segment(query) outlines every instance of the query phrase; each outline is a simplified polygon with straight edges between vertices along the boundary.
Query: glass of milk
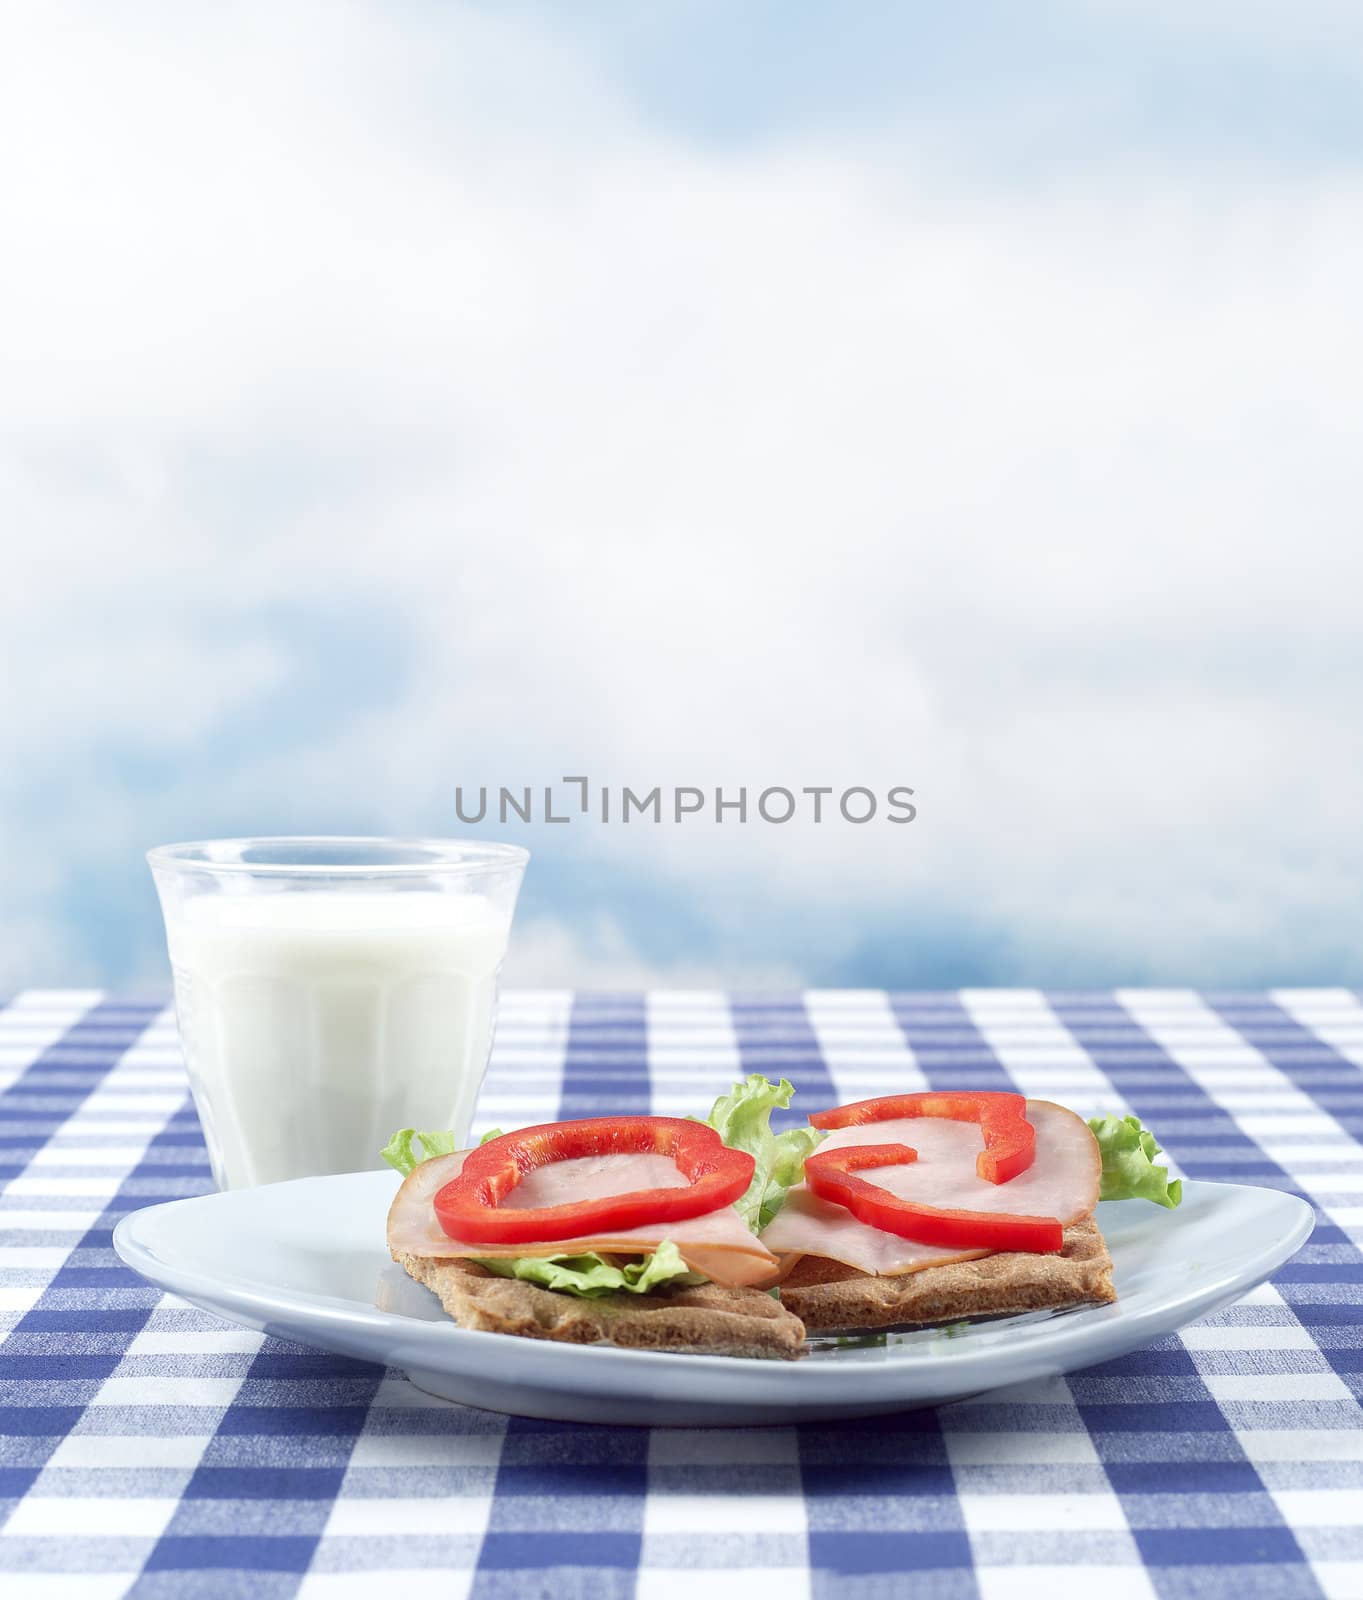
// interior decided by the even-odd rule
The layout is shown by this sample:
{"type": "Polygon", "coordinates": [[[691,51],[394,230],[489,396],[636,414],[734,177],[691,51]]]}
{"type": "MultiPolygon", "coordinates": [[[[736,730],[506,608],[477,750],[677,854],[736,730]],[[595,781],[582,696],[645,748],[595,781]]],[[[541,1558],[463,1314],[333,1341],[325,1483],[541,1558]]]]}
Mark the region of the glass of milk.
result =
{"type": "Polygon", "coordinates": [[[181,1040],[215,1178],[221,1189],[378,1167],[380,1148],[399,1127],[452,1130],[463,1143],[490,1054],[499,972],[528,852],[515,846],[458,841],[351,838],[265,838],[162,846],[148,856],[164,916],[181,1040]]]}

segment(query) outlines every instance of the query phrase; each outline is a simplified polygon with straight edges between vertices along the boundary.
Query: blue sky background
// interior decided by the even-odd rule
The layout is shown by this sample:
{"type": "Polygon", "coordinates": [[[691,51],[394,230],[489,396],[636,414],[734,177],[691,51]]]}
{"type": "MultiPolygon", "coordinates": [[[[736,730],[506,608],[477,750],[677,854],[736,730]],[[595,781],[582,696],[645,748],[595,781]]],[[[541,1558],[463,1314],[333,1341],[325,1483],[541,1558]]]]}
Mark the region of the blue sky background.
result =
{"type": "Polygon", "coordinates": [[[612,785],[912,784],[921,810],[912,827],[492,827],[534,850],[507,976],[529,984],[1360,984],[1363,774],[1358,282],[1363,280],[1363,15],[1350,6],[696,4],[381,5],[42,7],[0,22],[0,523],[5,540],[0,986],[161,983],[165,955],[142,851],[162,840],[269,831],[456,832],[454,786],[545,784],[576,771],[612,785]]]}

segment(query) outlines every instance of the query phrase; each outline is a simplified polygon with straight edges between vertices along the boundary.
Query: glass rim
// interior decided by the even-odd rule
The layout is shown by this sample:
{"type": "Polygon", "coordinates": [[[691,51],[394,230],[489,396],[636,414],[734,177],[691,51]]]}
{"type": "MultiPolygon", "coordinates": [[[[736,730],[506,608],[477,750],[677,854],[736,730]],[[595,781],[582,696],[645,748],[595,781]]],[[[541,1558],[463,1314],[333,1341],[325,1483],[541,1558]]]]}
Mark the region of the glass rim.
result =
{"type": "Polygon", "coordinates": [[[501,869],[523,868],[529,859],[529,850],[519,845],[467,839],[357,835],[252,836],[157,845],[145,853],[152,870],[191,871],[223,876],[243,876],[373,878],[422,876],[460,876],[501,869]],[[244,859],[246,851],[263,848],[284,853],[346,849],[356,852],[427,851],[427,859],[398,862],[384,860],[343,862],[244,859]]]}

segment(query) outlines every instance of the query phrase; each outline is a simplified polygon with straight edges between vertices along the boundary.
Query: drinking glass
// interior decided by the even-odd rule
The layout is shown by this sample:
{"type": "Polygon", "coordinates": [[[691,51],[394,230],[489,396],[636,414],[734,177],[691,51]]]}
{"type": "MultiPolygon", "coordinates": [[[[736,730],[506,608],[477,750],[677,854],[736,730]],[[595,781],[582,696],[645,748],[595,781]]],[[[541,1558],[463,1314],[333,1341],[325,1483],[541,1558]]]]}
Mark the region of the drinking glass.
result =
{"type": "Polygon", "coordinates": [[[516,846],[458,840],[300,837],[225,840],[161,846],[147,853],[165,921],[178,1024],[195,1102],[218,1188],[232,1189],[286,1179],[378,1167],[380,1149],[398,1127],[451,1130],[464,1143],[492,1044],[498,979],[528,852],[516,846]]]}

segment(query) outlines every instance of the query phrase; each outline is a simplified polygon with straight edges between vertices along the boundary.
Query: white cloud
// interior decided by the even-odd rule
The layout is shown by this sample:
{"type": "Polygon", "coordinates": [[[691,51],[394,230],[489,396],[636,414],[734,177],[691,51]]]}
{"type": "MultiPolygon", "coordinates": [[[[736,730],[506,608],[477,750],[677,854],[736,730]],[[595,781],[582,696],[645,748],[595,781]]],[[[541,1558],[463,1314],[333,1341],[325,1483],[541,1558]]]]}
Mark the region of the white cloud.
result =
{"type": "MultiPolygon", "coordinates": [[[[692,148],[645,124],[580,55],[526,23],[461,9],[427,13],[359,6],[234,9],[230,21],[168,8],[47,8],[24,19],[23,70],[0,93],[5,365],[0,374],[0,490],[23,547],[0,606],[22,664],[1,701],[15,784],[42,773],[67,782],[9,887],[19,914],[54,924],[53,885],[88,861],[141,847],[148,828],[229,809],[246,826],[308,826],[309,809],[351,801],[395,827],[453,825],[454,781],[541,782],[584,769],[611,783],[914,783],[923,809],[912,829],[601,830],[592,847],[623,869],[661,873],[716,923],[746,899],[782,905],[837,958],[886,921],[956,904],[1063,972],[1099,951],[1119,970],[1242,971],[1266,951],[1335,962],[1363,869],[1355,598],[1363,587],[1354,416],[1363,337],[1353,305],[1363,262],[1360,180],[1132,157],[1024,190],[957,186],[907,134],[767,143],[756,153],[692,148]],[[184,749],[169,804],[71,779],[101,737],[171,752],[247,709],[267,727],[298,644],[251,631],[262,607],[340,603],[397,619],[408,674],[385,703],[251,748],[207,796],[184,749]]],[[[644,970],[616,924],[574,946],[543,931],[526,963],[538,982],[644,970]]],[[[785,951],[748,948],[727,972],[788,970],[785,951]]]]}
{"type": "Polygon", "coordinates": [[[1167,0],[1070,0],[1075,13],[1134,21],[1149,32],[1165,31],[1176,40],[1190,38],[1245,53],[1292,51],[1316,62],[1332,56],[1338,70],[1357,69],[1363,46],[1363,20],[1351,0],[1300,0],[1289,8],[1268,0],[1196,0],[1178,5],[1167,0]]]}
{"type": "MultiPolygon", "coordinates": [[[[625,991],[659,988],[697,990],[730,988],[736,983],[734,967],[719,962],[682,959],[656,961],[643,958],[623,929],[610,917],[588,916],[575,919],[571,926],[549,919],[537,919],[517,925],[503,976],[507,986],[530,988],[561,985],[569,973],[573,987],[625,991]]],[[[793,965],[758,959],[743,966],[740,977],[746,987],[792,990],[801,986],[801,974],[793,965]]]]}

